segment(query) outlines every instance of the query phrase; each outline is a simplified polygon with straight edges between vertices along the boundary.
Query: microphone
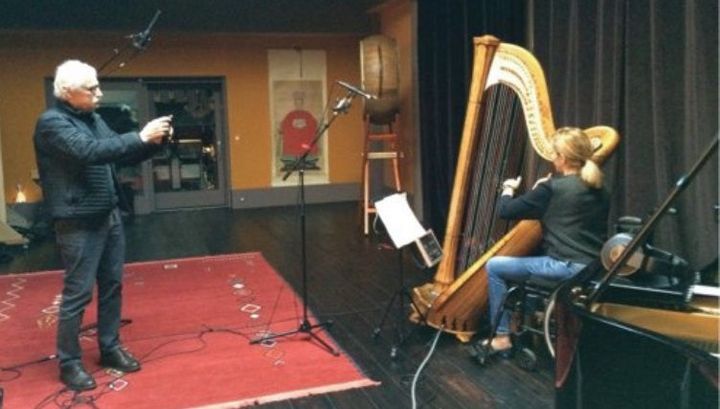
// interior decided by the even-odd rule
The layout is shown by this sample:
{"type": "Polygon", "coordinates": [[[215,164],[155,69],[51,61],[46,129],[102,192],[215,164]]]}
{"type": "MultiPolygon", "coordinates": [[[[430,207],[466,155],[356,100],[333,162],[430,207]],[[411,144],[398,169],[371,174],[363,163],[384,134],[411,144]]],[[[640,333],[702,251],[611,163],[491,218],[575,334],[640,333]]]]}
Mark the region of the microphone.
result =
{"type": "Polygon", "coordinates": [[[367,99],[378,99],[378,97],[367,92],[361,89],[349,84],[342,81],[337,81],[338,84],[350,91],[367,99]]]}
{"type": "Polygon", "coordinates": [[[157,10],[154,16],[145,30],[139,33],[131,35],[132,41],[133,46],[139,50],[144,50],[147,46],[151,38],[151,31],[158,19],[161,12],[160,10],[157,10]]]}

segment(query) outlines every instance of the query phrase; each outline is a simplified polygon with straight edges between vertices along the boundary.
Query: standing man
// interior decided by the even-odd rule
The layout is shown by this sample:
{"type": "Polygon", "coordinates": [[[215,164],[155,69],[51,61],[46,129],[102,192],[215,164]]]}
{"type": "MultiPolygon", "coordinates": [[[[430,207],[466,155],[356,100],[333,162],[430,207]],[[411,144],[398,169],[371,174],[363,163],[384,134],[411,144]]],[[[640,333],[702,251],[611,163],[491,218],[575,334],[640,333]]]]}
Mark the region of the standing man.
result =
{"type": "Polygon", "coordinates": [[[82,365],[79,335],[85,309],[91,300],[95,283],[98,289],[97,332],[101,365],[124,372],[140,371],[140,364],[120,343],[122,273],[125,249],[124,234],[119,208],[123,206],[122,193],[115,174],[114,163],[119,162],[127,163],[138,162],[151,156],[161,146],[163,139],[172,133],[171,117],[160,117],[149,122],[139,133],[133,132],[120,135],[112,131],[95,111],[103,95],[100,89],[96,71],[92,66],[76,60],[67,60],[57,67],[54,82],[55,106],[42,114],[37,122],[34,137],[35,150],[45,203],[53,218],[57,245],[65,267],[64,282],[57,330],[57,356],[59,361],[60,379],[68,388],[75,390],[88,390],[96,387],[95,381],[82,365]]]}

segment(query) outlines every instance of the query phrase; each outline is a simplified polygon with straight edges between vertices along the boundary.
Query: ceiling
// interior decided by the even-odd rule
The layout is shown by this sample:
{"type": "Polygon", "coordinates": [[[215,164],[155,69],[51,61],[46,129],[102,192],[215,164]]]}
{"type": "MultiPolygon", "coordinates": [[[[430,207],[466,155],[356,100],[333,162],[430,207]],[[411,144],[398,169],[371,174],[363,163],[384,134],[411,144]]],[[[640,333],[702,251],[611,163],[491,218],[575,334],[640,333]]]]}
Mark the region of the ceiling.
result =
{"type": "Polygon", "coordinates": [[[51,0],[47,1],[1,0],[0,5],[0,29],[61,30],[99,30],[137,32],[145,30],[154,18],[156,11],[161,11],[152,30],[211,32],[286,33],[372,33],[374,21],[372,14],[367,11],[386,0],[144,0],[81,0],[51,0]]]}

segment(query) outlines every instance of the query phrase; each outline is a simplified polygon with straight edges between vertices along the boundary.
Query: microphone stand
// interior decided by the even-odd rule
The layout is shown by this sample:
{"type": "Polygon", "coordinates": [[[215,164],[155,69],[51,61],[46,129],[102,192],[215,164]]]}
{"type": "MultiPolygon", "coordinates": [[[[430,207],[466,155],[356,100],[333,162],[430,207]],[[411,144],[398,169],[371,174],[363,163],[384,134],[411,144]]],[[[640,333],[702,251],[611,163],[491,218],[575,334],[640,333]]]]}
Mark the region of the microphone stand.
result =
{"type": "Polygon", "coordinates": [[[311,324],[308,317],[307,274],[306,231],[305,196],[304,175],[307,157],[321,137],[339,115],[346,113],[350,107],[352,100],[356,94],[352,91],[348,91],[347,95],[339,101],[333,109],[332,116],[318,128],[311,142],[306,148],[302,155],[298,157],[285,174],[282,179],[284,182],[293,172],[298,171],[298,183],[300,194],[299,208],[300,216],[301,244],[302,299],[303,307],[303,315],[301,323],[297,329],[277,334],[264,335],[258,338],[251,340],[249,344],[257,344],[278,338],[299,333],[303,333],[307,334],[334,356],[339,356],[339,352],[316,334],[313,330],[317,328],[326,328],[334,323],[330,320],[315,324],[311,324]]]}
{"type": "MultiPolygon", "coordinates": [[[[105,68],[117,58],[132,48],[136,49],[126,60],[119,63],[116,68],[117,69],[124,67],[126,63],[146,48],[151,39],[151,32],[161,13],[160,9],[157,11],[145,30],[138,33],[126,36],[133,41],[121,50],[113,49],[113,55],[96,70],[99,76],[105,68]]],[[[98,322],[83,326],[79,329],[79,336],[93,331],[97,331],[98,322]]],[[[120,318],[120,327],[132,323],[131,319],[120,318]]],[[[43,360],[55,359],[56,355],[51,355],[43,360]]],[[[0,409],[2,409],[2,403],[0,399],[0,409]]],[[[115,71],[111,71],[104,74],[109,74],[115,71]]],[[[118,194],[123,193],[119,191],[118,194]]],[[[38,362],[44,362],[42,360],[38,362]]]]}

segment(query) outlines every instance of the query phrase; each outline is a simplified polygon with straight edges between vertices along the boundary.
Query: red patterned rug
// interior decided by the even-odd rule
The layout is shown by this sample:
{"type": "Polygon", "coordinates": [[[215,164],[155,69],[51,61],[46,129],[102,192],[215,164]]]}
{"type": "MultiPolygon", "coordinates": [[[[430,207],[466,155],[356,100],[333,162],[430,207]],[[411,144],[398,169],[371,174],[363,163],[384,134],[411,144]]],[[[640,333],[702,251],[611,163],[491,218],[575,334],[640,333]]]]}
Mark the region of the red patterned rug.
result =
{"type": "MultiPolygon", "coordinates": [[[[94,304],[86,311],[85,322],[88,328],[81,337],[86,367],[95,377],[99,387],[92,391],[77,393],[65,390],[58,379],[57,361],[53,359],[58,305],[62,283],[62,273],[58,271],[6,276],[0,277],[0,385],[4,390],[4,409],[76,407],[89,408],[232,408],[374,385],[344,353],[334,356],[306,334],[300,333],[252,345],[249,341],[267,334],[278,334],[298,329],[302,318],[302,301],[259,253],[240,254],[128,264],[125,272],[122,341],[142,363],[142,371],[126,375],[109,373],[97,365],[99,353],[92,327],[96,309],[94,304]]],[[[324,330],[316,334],[335,349],[336,344],[324,330]]]]}

